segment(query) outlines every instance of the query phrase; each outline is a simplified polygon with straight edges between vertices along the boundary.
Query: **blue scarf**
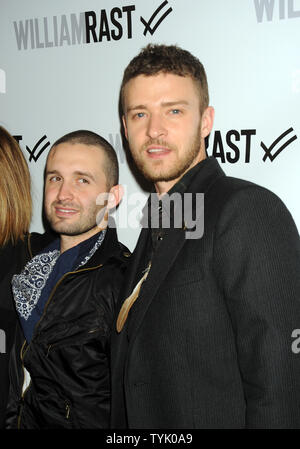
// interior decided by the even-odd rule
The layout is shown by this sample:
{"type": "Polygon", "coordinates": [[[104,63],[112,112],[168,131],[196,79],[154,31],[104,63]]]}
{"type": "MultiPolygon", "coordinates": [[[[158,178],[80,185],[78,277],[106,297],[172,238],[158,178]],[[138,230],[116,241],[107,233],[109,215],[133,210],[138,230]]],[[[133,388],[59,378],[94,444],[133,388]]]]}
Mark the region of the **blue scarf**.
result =
{"type": "Polygon", "coordinates": [[[43,313],[45,306],[53,288],[65,273],[75,270],[87,263],[87,262],[101,245],[104,239],[106,231],[104,230],[79,244],[60,254],[60,240],[57,239],[53,242],[44,250],[29,261],[19,275],[14,275],[12,279],[12,288],[16,307],[26,340],[29,344],[32,338],[36,324],[40,319],[43,313]]]}

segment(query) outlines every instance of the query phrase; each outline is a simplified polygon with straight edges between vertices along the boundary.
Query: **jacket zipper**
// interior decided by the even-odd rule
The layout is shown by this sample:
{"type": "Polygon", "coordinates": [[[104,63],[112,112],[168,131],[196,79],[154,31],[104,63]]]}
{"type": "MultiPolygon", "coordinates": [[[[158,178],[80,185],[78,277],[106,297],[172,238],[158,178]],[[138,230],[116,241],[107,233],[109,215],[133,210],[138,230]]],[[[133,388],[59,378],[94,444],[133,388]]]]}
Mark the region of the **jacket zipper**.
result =
{"type": "MultiPolygon", "coordinates": [[[[52,290],[50,295],[45,305],[43,313],[36,325],[36,329],[37,329],[45,314],[48,306],[53,297],[55,292],[57,288],[66,277],[71,274],[74,274],[86,271],[90,271],[103,267],[103,263],[98,265],[90,268],[86,268],[79,270],[65,273],[62,277],[56,284],[52,290]]],[[[27,347],[23,355],[23,350],[27,340],[24,340],[20,353],[20,357],[23,371],[23,380],[21,398],[22,403],[20,409],[17,422],[17,428],[20,429],[22,410],[23,412],[23,405],[24,397],[28,390],[31,384],[31,379],[29,384],[23,392],[23,388],[25,380],[25,369],[23,361],[26,353],[29,348],[30,344],[27,347]]],[[[66,404],[66,418],[69,419],[70,408],[69,404],[66,404]]],[[[49,348],[48,351],[49,353],[49,348]]]]}

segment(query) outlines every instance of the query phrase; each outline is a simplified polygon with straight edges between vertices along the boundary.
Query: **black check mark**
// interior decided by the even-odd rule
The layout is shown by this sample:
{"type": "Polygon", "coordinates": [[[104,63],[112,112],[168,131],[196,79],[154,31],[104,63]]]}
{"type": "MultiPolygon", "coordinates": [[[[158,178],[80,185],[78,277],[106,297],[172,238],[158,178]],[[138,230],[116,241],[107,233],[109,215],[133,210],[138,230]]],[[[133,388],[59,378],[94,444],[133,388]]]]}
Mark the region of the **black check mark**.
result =
{"type": "Polygon", "coordinates": [[[294,140],[298,139],[296,135],[292,137],[287,141],[280,147],[278,148],[276,152],[272,154],[272,152],[276,145],[285,137],[293,131],[293,128],[291,127],[283,133],[276,139],[275,139],[273,143],[268,147],[262,142],[261,141],[261,146],[265,152],[263,159],[264,163],[268,157],[272,162],[289,144],[291,144],[294,140]]]}
{"type": "Polygon", "coordinates": [[[146,35],[148,31],[149,31],[151,35],[153,35],[156,29],[167,16],[168,15],[172,12],[172,8],[170,7],[161,17],[152,28],[151,24],[157,15],[168,3],[168,1],[166,0],[155,10],[148,22],[142,17],[140,17],[141,22],[144,24],[145,28],[144,33],[142,34],[146,35]]]}
{"type": "Polygon", "coordinates": [[[30,155],[29,159],[30,163],[32,159],[36,162],[44,151],[50,144],[50,142],[49,141],[45,143],[45,145],[40,149],[36,155],[35,154],[36,151],[40,145],[47,137],[45,134],[35,145],[32,151],[26,144],[26,149],[30,155]]]}

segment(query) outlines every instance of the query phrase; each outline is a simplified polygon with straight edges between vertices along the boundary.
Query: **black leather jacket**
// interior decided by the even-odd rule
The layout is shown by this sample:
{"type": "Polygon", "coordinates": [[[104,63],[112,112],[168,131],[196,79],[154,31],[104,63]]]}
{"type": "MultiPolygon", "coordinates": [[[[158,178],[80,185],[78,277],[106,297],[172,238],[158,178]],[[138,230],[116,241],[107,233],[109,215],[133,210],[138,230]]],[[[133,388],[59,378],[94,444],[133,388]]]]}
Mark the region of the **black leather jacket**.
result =
{"type": "MultiPolygon", "coordinates": [[[[104,241],[86,265],[73,272],[66,273],[57,283],[53,289],[45,307],[43,315],[36,326],[32,340],[28,346],[20,327],[17,335],[14,350],[11,357],[10,370],[11,383],[6,423],[6,428],[45,428],[105,428],[109,427],[110,401],[109,349],[110,331],[115,312],[115,308],[124,273],[130,253],[127,248],[118,242],[115,229],[108,228],[104,241]],[[22,394],[24,378],[24,366],[30,374],[30,384],[22,394]]],[[[34,238],[31,238],[32,256],[39,252],[34,238]]]]}

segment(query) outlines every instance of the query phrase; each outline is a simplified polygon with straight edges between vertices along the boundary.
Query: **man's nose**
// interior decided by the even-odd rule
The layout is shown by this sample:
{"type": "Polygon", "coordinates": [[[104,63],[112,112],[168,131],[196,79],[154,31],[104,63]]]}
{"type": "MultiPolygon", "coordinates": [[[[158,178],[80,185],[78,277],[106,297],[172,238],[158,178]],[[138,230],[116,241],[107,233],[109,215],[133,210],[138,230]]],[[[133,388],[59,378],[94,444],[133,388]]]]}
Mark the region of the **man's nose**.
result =
{"type": "Polygon", "coordinates": [[[72,200],[73,198],[73,194],[72,187],[66,181],[62,181],[59,188],[57,195],[57,199],[60,201],[72,200]]]}
{"type": "Polygon", "coordinates": [[[156,139],[167,136],[167,131],[164,122],[163,117],[159,114],[152,114],[149,119],[147,129],[147,135],[152,139],[156,139]]]}

